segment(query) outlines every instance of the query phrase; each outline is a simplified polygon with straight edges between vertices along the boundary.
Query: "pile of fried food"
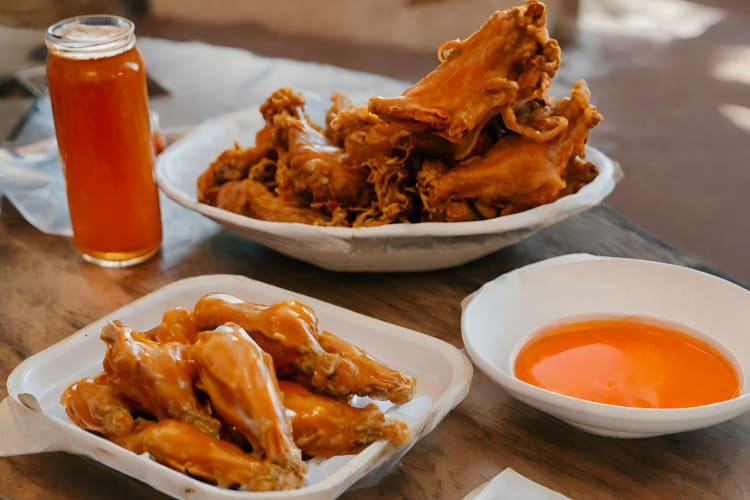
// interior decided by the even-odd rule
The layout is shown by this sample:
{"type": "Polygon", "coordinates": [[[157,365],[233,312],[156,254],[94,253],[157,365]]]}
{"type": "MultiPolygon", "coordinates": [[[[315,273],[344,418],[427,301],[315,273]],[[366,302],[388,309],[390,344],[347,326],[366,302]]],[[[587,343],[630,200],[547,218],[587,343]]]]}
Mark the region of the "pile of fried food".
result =
{"type": "Polygon", "coordinates": [[[371,97],[368,106],[355,106],[343,95],[334,93],[324,128],[314,123],[305,112],[303,95],[288,88],[279,88],[259,107],[266,124],[256,135],[256,145],[245,150],[238,144],[220,154],[197,180],[198,201],[257,219],[335,226],[374,226],[388,223],[430,221],[445,222],[487,219],[526,210],[575,192],[598,175],[595,166],[583,159],[588,132],[602,117],[589,102],[589,92],[583,80],[574,85],[570,97],[555,101],[546,94],[561,60],[558,42],[548,37],[544,4],[532,0],[525,5],[495,13],[468,39],[449,41],[438,49],[439,66],[398,97],[371,97]]]}
{"type": "Polygon", "coordinates": [[[308,306],[295,300],[262,306],[225,294],[208,294],[197,301],[192,311],[180,307],[167,310],[159,326],[144,332],[134,331],[118,321],[111,321],[102,328],[101,337],[107,346],[102,373],[73,383],[62,393],[61,404],[74,424],[102,436],[138,454],[148,453],[153,459],[179,471],[221,487],[253,491],[295,489],[304,485],[307,466],[303,458],[357,453],[373,441],[384,439],[403,446],[412,436],[405,423],[386,417],[374,402],[360,408],[349,404],[354,395],[401,404],[413,398],[416,380],[390,368],[361,349],[327,331],[319,331],[316,313],[308,306]]]}

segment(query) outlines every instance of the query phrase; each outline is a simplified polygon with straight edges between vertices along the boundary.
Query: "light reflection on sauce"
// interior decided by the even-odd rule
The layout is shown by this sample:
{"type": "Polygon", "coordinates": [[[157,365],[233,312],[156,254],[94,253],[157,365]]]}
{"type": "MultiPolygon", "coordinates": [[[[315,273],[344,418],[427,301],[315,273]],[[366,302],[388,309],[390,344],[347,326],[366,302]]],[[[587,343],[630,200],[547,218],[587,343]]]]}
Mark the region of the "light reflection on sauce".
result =
{"type": "Polygon", "coordinates": [[[538,332],[520,351],[515,361],[515,374],[518,379],[555,392],[591,401],[622,406],[656,408],[685,408],[723,401],[739,395],[739,379],[733,364],[716,349],[703,341],[684,332],[633,318],[615,318],[582,321],[553,325],[538,332]]]}

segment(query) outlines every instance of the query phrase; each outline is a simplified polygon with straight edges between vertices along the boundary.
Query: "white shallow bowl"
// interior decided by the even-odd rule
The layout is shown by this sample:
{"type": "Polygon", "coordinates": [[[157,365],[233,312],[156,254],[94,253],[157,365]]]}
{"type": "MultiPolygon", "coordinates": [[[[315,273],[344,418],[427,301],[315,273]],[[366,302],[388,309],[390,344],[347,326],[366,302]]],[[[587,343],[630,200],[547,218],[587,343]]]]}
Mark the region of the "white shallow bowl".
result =
{"type": "MultiPolygon", "coordinates": [[[[323,227],[298,223],[272,222],[251,218],[197,202],[196,179],[221,152],[231,147],[236,139],[244,148],[254,144],[255,132],[263,126],[262,118],[256,107],[221,117],[203,125],[168,148],[157,158],[156,173],[159,186],[169,197],[181,205],[204,215],[237,234],[287,255],[327,269],[339,271],[418,271],[438,269],[460,265],[515,243],[545,227],[600,203],[613,189],[621,174],[619,166],[600,151],[586,147],[586,158],[598,167],[600,173],[593,181],[574,194],[524,212],[482,221],[442,223],[394,224],[366,228],[323,227]]],[[[326,102],[308,96],[308,110],[313,116],[325,113],[326,102]]]]}
{"type": "Polygon", "coordinates": [[[466,350],[476,366],[517,399],[552,415],[576,427],[597,435],[629,438],[653,436],[697,429],[726,421],[750,409],[750,292],[739,286],[714,276],[688,268],[656,262],[576,254],[560,257],[530,265],[506,274],[486,284],[463,302],[462,332],[466,350]],[[737,368],[741,385],[740,396],[723,402],[690,408],[668,409],[633,408],[591,402],[545,390],[517,379],[512,366],[520,349],[541,327],[565,318],[603,315],[647,317],[678,325],[720,349],[737,368]]]}
{"type": "MultiPolygon", "coordinates": [[[[312,298],[243,277],[230,275],[213,275],[181,280],[145,296],[91,324],[73,335],[24,361],[10,375],[7,382],[9,397],[0,403],[0,456],[51,451],[64,451],[89,457],[144,482],[165,493],[180,498],[249,499],[327,499],[336,497],[359,480],[361,485],[372,484],[385,475],[418,440],[432,430],[467,394],[472,375],[472,364],[458,349],[438,339],[368,317],[312,298]],[[271,492],[244,492],[222,489],[194,479],[153,461],[146,455],[137,455],[105,439],[84,431],[71,422],[59,404],[60,395],[69,384],[84,377],[99,373],[105,350],[98,334],[106,321],[117,318],[135,329],[145,329],[159,323],[163,312],[174,305],[190,307],[203,295],[212,292],[223,292],[260,303],[271,303],[293,299],[300,300],[313,307],[319,318],[319,325],[360,346],[392,367],[417,378],[416,397],[407,403],[395,406],[387,402],[376,402],[388,416],[400,419],[408,424],[413,434],[412,440],[401,448],[383,440],[373,443],[358,454],[308,461],[307,486],[296,490],[271,492]]],[[[355,398],[363,405],[369,398],[355,398]]]]}

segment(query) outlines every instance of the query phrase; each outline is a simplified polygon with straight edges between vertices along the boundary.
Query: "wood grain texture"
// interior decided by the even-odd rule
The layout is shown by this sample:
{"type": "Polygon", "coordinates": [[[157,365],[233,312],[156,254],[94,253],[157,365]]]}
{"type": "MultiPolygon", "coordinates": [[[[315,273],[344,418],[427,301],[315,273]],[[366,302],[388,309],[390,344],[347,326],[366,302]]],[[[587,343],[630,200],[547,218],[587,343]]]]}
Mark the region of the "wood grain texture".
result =
{"type": "MultiPolygon", "coordinates": [[[[555,225],[514,246],[457,268],[433,272],[368,274],[329,272],[284,256],[222,230],[217,224],[165,200],[163,204],[165,237],[162,251],[153,259],[137,267],[118,270],[100,268],[82,261],[68,239],[44,235],[26,223],[11,204],[5,203],[0,214],[0,374],[3,380],[21,360],[60,340],[107,313],[166,284],[185,277],[216,273],[239,274],[312,296],[349,309],[435,336],[461,348],[459,300],[496,276],[523,265],[557,255],[578,252],[649,259],[701,268],[702,263],[682,254],[635,227],[612,210],[603,205],[555,225]]],[[[477,370],[468,397],[405,456],[400,464],[374,487],[347,492],[342,498],[460,498],[508,466],[540,483],[575,498],[743,498],[750,495],[750,482],[745,465],[750,462],[750,415],[705,430],[635,441],[590,436],[512,399],[477,370]]],[[[144,484],[84,458],[59,452],[0,459],[0,494],[16,500],[48,499],[153,499],[165,497],[144,484]]],[[[5,387],[0,387],[0,398],[8,395],[5,387]]]]}

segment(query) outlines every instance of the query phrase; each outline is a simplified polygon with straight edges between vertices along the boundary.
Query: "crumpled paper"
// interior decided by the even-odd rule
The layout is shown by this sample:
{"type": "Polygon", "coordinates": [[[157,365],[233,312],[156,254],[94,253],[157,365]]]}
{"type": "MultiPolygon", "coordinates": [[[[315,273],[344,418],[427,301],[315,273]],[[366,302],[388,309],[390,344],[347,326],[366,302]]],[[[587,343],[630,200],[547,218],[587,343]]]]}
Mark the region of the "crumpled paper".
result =
{"type": "Polygon", "coordinates": [[[513,500],[517,499],[532,500],[564,500],[569,498],[557,492],[543,486],[529,479],[510,468],[507,468],[492,479],[467,495],[463,500],[513,500]]]}
{"type": "MultiPolygon", "coordinates": [[[[150,76],[169,91],[169,96],[153,98],[149,108],[159,116],[162,132],[168,134],[171,130],[191,128],[211,118],[249,107],[258,107],[277,87],[286,86],[327,96],[335,92],[344,92],[355,102],[365,102],[371,95],[399,95],[408,84],[402,81],[367,73],[314,63],[259,56],[245,50],[193,42],[177,42],[139,37],[138,44],[150,76]]],[[[47,97],[36,100],[36,109],[15,142],[21,146],[12,148],[0,147],[0,201],[4,195],[12,202],[26,220],[44,233],[72,236],[61,164],[57,152],[51,108],[47,97]]]]}
{"type": "Polygon", "coordinates": [[[72,232],[67,206],[64,180],[54,135],[54,127],[49,99],[45,97],[37,100],[31,116],[15,142],[21,146],[7,147],[0,149],[0,197],[5,196],[11,201],[27,221],[43,232],[56,235],[71,236],[72,232]]]}

